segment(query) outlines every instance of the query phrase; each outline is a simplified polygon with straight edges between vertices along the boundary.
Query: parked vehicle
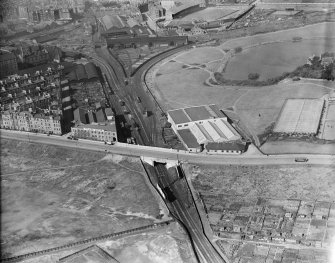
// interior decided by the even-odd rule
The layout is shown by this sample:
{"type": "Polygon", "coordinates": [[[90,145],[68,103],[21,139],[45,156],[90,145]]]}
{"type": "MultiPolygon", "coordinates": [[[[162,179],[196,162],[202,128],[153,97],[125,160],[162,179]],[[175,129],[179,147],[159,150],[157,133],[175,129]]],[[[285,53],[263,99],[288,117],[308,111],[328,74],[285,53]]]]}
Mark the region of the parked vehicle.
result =
{"type": "Polygon", "coordinates": [[[296,159],[295,157],[295,162],[308,162],[308,158],[304,157],[297,157],[296,159]]]}

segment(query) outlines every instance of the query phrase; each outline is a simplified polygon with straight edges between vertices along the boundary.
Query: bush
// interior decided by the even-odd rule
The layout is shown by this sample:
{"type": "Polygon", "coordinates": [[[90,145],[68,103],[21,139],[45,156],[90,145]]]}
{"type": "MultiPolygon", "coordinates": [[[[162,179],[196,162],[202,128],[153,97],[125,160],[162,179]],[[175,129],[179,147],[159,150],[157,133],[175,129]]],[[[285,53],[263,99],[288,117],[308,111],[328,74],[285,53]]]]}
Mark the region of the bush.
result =
{"type": "Polygon", "coordinates": [[[237,47],[234,49],[235,53],[239,53],[242,52],[242,47],[237,47]]]}
{"type": "Polygon", "coordinates": [[[259,79],[260,75],[257,73],[251,73],[248,75],[248,79],[253,80],[255,80],[259,79]]]}

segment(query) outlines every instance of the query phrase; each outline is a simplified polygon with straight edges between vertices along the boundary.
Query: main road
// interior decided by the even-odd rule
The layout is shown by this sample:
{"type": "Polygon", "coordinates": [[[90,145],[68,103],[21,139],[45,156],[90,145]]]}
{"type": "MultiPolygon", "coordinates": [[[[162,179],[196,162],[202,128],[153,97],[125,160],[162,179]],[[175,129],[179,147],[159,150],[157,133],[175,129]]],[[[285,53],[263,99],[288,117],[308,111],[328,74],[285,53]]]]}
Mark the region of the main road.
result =
{"type": "Polygon", "coordinates": [[[43,134],[6,130],[0,129],[1,139],[14,139],[23,141],[41,143],[72,148],[99,151],[117,154],[125,155],[149,157],[157,159],[168,160],[178,160],[184,162],[199,164],[224,164],[247,165],[267,165],[276,164],[280,165],[297,164],[301,164],[308,165],[312,164],[333,165],[335,164],[335,156],[331,155],[310,155],[306,154],[275,155],[250,155],[246,154],[236,155],[213,155],[189,153],[185,151],[180,151],[171,149],[128,144],[122,143],[115,143],[115,145],[106,145],[101,142],[86,140],[71,140],[67,139],[63,136],[50,135],[50,136],[43,134]],[[308,162],[304,163],[299,163],[295,162],[295,157],[304,157],[308,158],[308,162]]]}

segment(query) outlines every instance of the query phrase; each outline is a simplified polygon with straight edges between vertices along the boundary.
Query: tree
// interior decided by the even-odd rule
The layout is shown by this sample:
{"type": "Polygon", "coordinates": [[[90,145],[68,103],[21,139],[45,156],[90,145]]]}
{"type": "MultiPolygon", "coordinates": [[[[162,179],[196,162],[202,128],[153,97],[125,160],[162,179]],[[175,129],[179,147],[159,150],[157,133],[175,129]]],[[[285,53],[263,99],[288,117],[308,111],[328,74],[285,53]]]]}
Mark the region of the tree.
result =
{"type": "Polygon", "coordinates": [[[239,53],[242,52],[242,47],[238,46],[240,47],[237,47],[234,49],[235,53],[239,53]]]}
{"type": "Polygon", "coordinates": [[[330,80],[334,80],[333,70],[334,66],[332,62],[331,64],[327,65],[322,72],[322,79],[330,80]]]}
{"type": "Polygon", "coordinates": [[[257,73],[249,73],[248,78],[248,79],[253,80],[257,80],[258,79],[260,75],[257,73]]]}

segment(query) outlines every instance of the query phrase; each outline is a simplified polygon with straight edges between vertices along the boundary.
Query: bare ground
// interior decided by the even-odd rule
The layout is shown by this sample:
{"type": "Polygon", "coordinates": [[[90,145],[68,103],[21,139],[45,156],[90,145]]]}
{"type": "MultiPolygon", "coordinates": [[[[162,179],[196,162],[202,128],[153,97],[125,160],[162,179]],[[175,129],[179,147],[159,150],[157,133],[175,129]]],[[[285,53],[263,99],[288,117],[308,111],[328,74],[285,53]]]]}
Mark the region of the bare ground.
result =
{"type": "Polygon", "coordinates": [[[57,246],[84,239],[150,224],[159,221],[161,217],[159,204],[145,183],[142,166],[138,160],[115,155],[106,155],[102,153],[74,150],[58,147],[27,143],[9,140],[1,140],[1,187],[2,197],[1,204],[2,210],[1,231],[2,253],[7,256],[21,254],[57,246]]]}

